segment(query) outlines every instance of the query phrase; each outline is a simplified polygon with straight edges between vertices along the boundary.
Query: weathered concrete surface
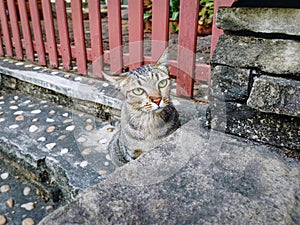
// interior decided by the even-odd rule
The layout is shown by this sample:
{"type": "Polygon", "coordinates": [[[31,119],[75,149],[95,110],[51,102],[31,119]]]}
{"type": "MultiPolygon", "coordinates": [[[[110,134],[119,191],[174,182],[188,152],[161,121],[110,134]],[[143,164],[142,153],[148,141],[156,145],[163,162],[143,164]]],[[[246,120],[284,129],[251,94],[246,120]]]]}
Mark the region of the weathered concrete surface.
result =
{"type": "Polygon", "coordinates": [[[300,82],[295,80],[290,80],[286,79],[267,76],[262,76],[254,80],[254,82],[247,104],[249,106],[263,112],[281,114],[291,116],[300,117],[300,82]]]}
{"type": "Polygon", "coordinates": [[[274,34],[280,34],[295,35],[300,36],[300,9],[284,8],[221,8],[218,10],[218,14],[216,22],[217,26],[225,30],[236,31],[249,31],[261,33],[274,34]]]}
{"type": "Polygon", "coordinates": [[[292,40],[272,39],[266,39],[244,36],[222,35],[218,42],[212,58],[212,63],[226,65],[234,67],[258,68],[264,72],[282,75],[287,74],[293,74],[297,77],[300,77],[300,53],[300,42],[292,40]]]}
{"type": "Polygon", "coordinates": [[[226,66],[215,66],[212,72],[211,89],[211,93],[210,93],[212,97],[221,98],[227,101],[243,101],[245,102],[248,98],[248,94],[250,75],[251,69],[246,69],[234,68],[226,66]]]}
{"type": "Polygon", "coordinates": [[[233,102],[223,102],[216,99],[210,104],[211,119],[210,119],[212,128],[218,130],[225,131],[229,133],[261,142],[298,151],[300,148],[300,120],[299,118],[267,113],[264,113],[249,107],[247,105],[233,102]]]}
{"type": "Polygon", "coordinates": [[[299,198],[300,190],[299,163],[285,158],[271,151],[269,147],[258,145],[214,132],[210,133],[200,127],[199,121],[191,121],[171,136],[159,147],[117,170],[103,182],[79,194],[76,200],[59,209],[43,220],[40,224],[50,225],[62,224],[182,224],[300,224],[300,211],[299,198]]]}

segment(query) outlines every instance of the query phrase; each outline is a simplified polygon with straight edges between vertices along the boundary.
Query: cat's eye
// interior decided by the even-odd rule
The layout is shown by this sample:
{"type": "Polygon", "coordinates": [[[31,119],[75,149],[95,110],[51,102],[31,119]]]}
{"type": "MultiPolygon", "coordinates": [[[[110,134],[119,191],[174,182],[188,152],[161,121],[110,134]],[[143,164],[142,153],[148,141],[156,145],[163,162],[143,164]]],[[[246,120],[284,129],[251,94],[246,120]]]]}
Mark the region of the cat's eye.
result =
{"type": "Polygon", "coordinates": [[[132,90],[133,94],[138,95],[142,95],[144,93],[144,89],[140,88],[136,88],[132,90]]]}
{"type": "Polygon", "coordinates": [[[167,85],[168,81],[167,79],[163,79],[165,80],[161,80],[158,84],[158,87],[161,88],[163,88],[167,85]]]}

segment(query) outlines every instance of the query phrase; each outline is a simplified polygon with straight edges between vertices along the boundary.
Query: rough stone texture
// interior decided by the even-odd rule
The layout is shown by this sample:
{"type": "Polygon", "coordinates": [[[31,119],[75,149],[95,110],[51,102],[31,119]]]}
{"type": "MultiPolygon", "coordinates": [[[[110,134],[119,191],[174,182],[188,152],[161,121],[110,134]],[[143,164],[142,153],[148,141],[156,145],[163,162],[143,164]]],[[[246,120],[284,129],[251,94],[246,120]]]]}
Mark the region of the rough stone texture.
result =
{"type": "Polygon", "coordinates": [[[229,133],[248,138],[261,142],[277,146],[297,150],[299,151],[300,147],[300,119],[295,117],[290,117],[282,115],[263,113],[249,107],[244,104],[241,104],[233,102],[227,102],[225,103],[221,101],[215,100],[210,105],[211,118],[210,119],[212,128],[218,130],[225,131],[229,133]]]}
{"type": "Polygon", "coordinates": [[[271,151],[269,147],[256,145],[237,138],[226,136],[216,132],[209,133],[200,127],[199,121],[191,121],[172,135],[164,144],[134,161],[117,170],[103,182],[80,193],[76,200],[59,209],[43,220],[40,225],[62,224],[184,224],[300,224],[299,191],[299,163],[282,157],[271,151]]]}
{"type": "Polygon", "coordinates": [[[261,33],[274,34],[280,34],[295,35],[300,36],[300,9],[284,8],[221,8],[218,10],[218,14],[216,22],[217,26],[225,30],[236,31],[249,31],[261,33]]]}
{"type": "Polygon", "coordinates": [[[215,66],[212,71],[211,92],[211,97],[221,98],[227,101],[246,101],[248,97],[248,93],[250,76],[250,69],[246,69],[234,68],[226,66],[215,66]]]}
{"type": "Polygon", "coordinates": [[[282,114],[290,116],[300,117],[300,82],[295,80],[290,80],[286,79],[267,76],[261,76],[255,80],[248,100],[247,105],[260,111],[270,113],[282,114]]]}
{"type": "Polygon", "coordinates": [[[226,65],[234,67],[247,68],[258,68],[264,72],[282,75],[287,74],[292,74],[296,77],[300,77],[299,69],[300,55],[300,41],[277,39],[265,39],[253,37],[228,35],[224,35],[220,37],[212,58],[212,63],[226,65]]]}

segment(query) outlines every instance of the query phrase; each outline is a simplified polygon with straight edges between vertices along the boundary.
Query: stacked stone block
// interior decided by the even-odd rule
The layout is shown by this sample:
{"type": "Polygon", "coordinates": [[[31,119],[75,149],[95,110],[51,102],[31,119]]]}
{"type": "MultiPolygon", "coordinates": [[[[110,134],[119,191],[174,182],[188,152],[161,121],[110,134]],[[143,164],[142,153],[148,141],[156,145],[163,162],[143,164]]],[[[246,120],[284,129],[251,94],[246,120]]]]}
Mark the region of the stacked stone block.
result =
{"type": "Polygon", "coordinates": [[[224,34],[220,37],[212,58],[212,72],[210,118],[212,129],[223,130],[229,133],[277,146],[298,151],[300,150],[300,25],[300,9],[284,8],[220,8],[217,15],[217,26],[224,30],[224,34]]]}

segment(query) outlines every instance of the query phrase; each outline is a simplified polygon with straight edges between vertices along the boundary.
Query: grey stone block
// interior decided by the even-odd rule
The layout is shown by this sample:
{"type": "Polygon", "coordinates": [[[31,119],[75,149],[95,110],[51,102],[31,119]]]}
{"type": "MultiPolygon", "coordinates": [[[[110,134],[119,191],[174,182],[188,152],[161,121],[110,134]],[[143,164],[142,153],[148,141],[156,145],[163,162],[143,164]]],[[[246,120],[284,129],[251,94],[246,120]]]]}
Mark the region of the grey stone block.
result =
{"type": "Polygon", "coordinates": [[[211,125],[213,129],[224,131],[224,129],[228,133],[251,139],[257,141],[273,145],[290,149],[299,150],[300,148],[300,120],[299,118],[267,113],[263,113],[257,110],[251,108],[246,105],[232,102],[226,102],[226,103],[216,100],[210,105],[211,117],[211,125]],[[225,108],[226,113],[219,113],[221,108],[225,108]],[[220,124],[224,124],[221,127],[220,124]]]}
{"type": "Polygon", "coordinates": [[[83,224],[231,224],[299,224],[299,206],[295,196],[299,195],[299,164],[277,155],[265,146],[258,146],[250,142],[244,142],[237,138],[230,137],[214,131],[210,133],[200,127],[199,121],[191,121],[177,131],[165,142],[157,148],[134,161],[117,170],[101,183],[84,191],[72,202],[56,211],[44,219],[40,224],[52,225],[57,224],[65,225],[78,223],[83,224]]]}
{"type": "Polygon", "coordinates": [[[250,76],[250,70],[246,69],[234,68],[226,66],[215,66],[212,71],[211,92],[211,96],[224,99],[226,101],[246,101],[248,97],[248,88],[250,76]]]}
{"type": "Polygon", "coordinates": [[[212,63],[226,65],[234,67],[253,68],[257,68],[265,72],[270,73],[283,75],[288,74],[293,74],[298,77],[300,77],[300,42],[292,40],[274,39],[265,39],[252,37],[228,35],[224,35],[220,37],[212,58],[212,63]]]}
{"type": "Polygon", "coordinates": [[[300,35],[300,9],[284,8],[220,8],[217,14],[217,18],[216,22],[217,26],[225,30],[234,31],[250,31],[260,33],[275,34],[300,35]]]}
{"type": "Polygon", "coordinates": [[[295,80],[290,80],[286,79],[267,76],[262,76],[254,80],[253,86],[251,90],[250,96],[247,102],[247,105],[260,111],[270,113],[282,114],[290,116],[300,117],[300,82],[295,80]]]}

